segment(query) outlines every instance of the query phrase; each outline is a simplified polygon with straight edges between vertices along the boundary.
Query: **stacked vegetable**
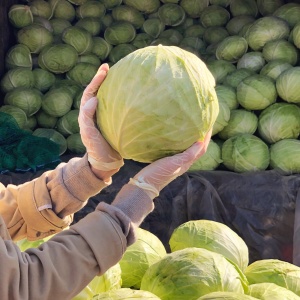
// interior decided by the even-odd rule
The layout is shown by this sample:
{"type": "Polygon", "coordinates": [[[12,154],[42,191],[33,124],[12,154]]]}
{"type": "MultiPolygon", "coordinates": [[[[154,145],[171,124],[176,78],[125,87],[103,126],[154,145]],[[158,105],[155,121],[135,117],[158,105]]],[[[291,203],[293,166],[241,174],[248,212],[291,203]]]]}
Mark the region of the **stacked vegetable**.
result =
{"type": "MultiPolygon", "coordinates": [[[[169,241],[171,252],[167,253],[162,243],[153,233],[141,228],[137,228],[137,241],[126,249],[123,257],[119,263],[111,268],[104,275],[95,277],[86,288],[72,300],[107,299],[157,299],[168,300],[239,299],[261,299],[265,300],[284,299],[293,300],[300,299],[300,268],[291,263],[275,259],[264,259],[249,263],[249,255],[247,246],[242,238],[226,225],[218,222],[207,220],[193,220],[182,224],[173,231],[169,241]]],[[[30,247],[36,247],[44,241],[30,242],[24,240],[17,243],[23,251],[30,247]]]]}
{"type": "Polygon", "coordinates": [[[68,149],[76,154],[85,152],[78,131],[77,119],[80,97],[84,88],[94,75],[100,63],[108,62],[111,66],[133,51],[151,45],[177,46],[193,53],[203,60],[215,78],[220,111],[213,129],[213,138],[205,155],[190,170],[204,170],[225,169],[236,172],[242,172],[278,169],[288,174],[300,172],[300,97],[297,92],[300,75],[299,57],[300,39],[300,4],[282,0],[265,1],[257,0],[113,0],[35,0],[12,6],[9,12],[9,20],[15,29],[17,44],[10,48],[6,56],[7,71],[1,81],[1,88],[6,94],[1,110],[14,115],[21,127],[53,139],[61,143],[61,154],[68,149]]]}

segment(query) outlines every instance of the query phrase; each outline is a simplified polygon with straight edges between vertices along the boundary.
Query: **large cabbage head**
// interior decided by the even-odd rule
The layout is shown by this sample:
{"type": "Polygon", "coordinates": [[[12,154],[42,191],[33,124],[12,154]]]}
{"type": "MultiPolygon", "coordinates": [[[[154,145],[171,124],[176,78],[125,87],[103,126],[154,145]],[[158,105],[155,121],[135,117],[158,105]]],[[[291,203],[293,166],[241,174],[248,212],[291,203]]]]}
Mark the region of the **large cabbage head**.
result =
{"type": "Polygon", "coordinates": [[[246,269],[249,259],[248,247],[240,236],[227,226],[221,223],[209,220],[191,220],[181,225],[174,230],[169,241],[170,247],[172,252],[191,247],[203,248],[220,254],[236,264],[242,271],[246,269]]]}
{"type": "Polygon", "coordinates": [[[141,283],[141,289],[149,291],[155,294],[162,299],[167,300],[195,300],[202,296],[211,292],[220,291],[228,291],[244,293],[244,289],[247,290],[247,281],[241,272],[222,255],[203,248],[195,248],[192,247],[180,250],[168,254],[158,262],[149,267],[144,276],[141,283]]]}
{"type": "Polygon", "coordinates": [[[164,246],[158,237],[148,231],[141,228],[137,228],[137,238],[136,242],[127,248],[120,262],[122,273],[122,287],[139,289],[141,282],[143,276],[147,269],[154,263],[158,261],[162,258],[167,254],[164,246]]]}
{"type": "Polygon", "coordinates": [[[144,162],[151,162],[163,157],[177,153],[186,149],[198,140],[203,140],[206,135],[213,125],[219,112],[217,96],[215,90],[215,80],[203,62],[195,55],[176,46],[149,46],[135,51],[129,54],[112,66],[98,92],[99,105],[97,111],[97,123],[103,135],[113,148],[117,150],[124,158],[144,162]]]}
{"type": "Polygon", "coordinates": [[[254,262],[249,265],[244,272],[248,280],[249,284],[255,284],[267,282],[268,283],[273,283],[292,291],[300,297],[300,267],[288,262],[276,259],[262,259],[254,262]]]}

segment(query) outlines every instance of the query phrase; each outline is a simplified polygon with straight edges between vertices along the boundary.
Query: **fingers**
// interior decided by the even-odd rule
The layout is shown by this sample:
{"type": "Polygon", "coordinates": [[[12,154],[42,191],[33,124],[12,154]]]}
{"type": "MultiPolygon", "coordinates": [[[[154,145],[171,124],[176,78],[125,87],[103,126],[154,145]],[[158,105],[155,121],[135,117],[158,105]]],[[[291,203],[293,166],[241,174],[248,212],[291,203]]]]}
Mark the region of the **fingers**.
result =
{"type": "Polygon", "coordinates": [[[95,96],[98,90],[105,78],[109,69],[109,68],[108,64],[104,64],[100,66],[96,74],[93,78],[89,84],[85,89],[81,100],[81,106],[85,104],[89,99],[95,96]]]}

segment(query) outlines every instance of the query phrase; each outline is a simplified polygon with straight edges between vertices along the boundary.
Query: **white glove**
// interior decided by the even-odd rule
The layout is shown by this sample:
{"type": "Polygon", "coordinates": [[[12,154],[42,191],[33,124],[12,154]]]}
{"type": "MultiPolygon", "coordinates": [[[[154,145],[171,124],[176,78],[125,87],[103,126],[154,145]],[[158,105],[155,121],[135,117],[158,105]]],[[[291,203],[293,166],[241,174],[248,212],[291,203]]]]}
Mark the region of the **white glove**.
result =
{"type": "Polygon", "coordinates": [[[81,100],[80,111],[78,119],[81,137],[83,144],[85,145],[88,156],[88,160],[95,175],[104,180],[107,180],[121,168],[124,164],[123,159],[118,152],[113,149],[103,137],[97,128],[94,121],[96,109],[98,102],[96,95],[101,84],[105,78],[109,68],[107,64],[102,64],[97,73],[89,84],[85,89],[81,100]]]}
{"type": "Polygon", "coordinates": [[[206,136],[203,142],[199,141],[195,143],[189,148],[183,152],[178,154],[160,159],[150,164],[144,168],[129,181],[130,184],[136,185],[141,188],[153,199],[159,195],[160,191],[172,181],[179,176],[186,172],[194,162],[202,156],[206,152],[211,136],[211,130],[206,136]]]}

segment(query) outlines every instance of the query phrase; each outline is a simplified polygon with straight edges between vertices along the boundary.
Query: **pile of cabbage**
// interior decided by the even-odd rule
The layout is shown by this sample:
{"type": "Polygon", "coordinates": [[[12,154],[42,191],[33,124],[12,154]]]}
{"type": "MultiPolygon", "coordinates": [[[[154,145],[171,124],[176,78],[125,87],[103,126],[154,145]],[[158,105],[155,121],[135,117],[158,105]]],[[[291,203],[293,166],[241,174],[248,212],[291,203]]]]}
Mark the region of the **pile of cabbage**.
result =
{"type": "MultiPolygon", "coordinates": [[[[167,252],[165,247],[158,237],[152,233],[142,228],[137,228],[137,241],[128,247],[119,263],[107,270],[103,275],[95,277],[73,300],[106,300],[139,299],[184,300],[206,300],[210,299],[243,300],[259,299],[266,300],[300,300],[300,267],[288,262],[276,259],[262,259],[250,263],[248,248],[241,236],[225,224],[205,219],[188,221],[177,227],[170,236],[169,243],[170,251],[167,252]]],[[[34,242],[22,241],[17,242],[22,252],[31,247],[38,247],[44,240],[34,242]]]]}
{"type": "MultiPolygon", "coordinates": [[[[7,71],[1,80],[0,86],[6,95],[1,110],[14,115],[21,127],[50,137],[61,143],[61,154],[68,149],[80,153],[85,151],[78,132],[77,117],[81,93],[101,63],[107,62],[112,66],[131,53],[144,47],[160,45],[177,46],[198,56],[208,67],[216,82],[215,88],[219,103],[219,114],[213,128],[213,137],[205,155],[191,167],[191,171],[224,169],[239,173],[275,169],[287,174],[300,173],[300,100],[298,84],[300,76],[299,51],[300,45],[300,3],[284,0],[265,1],[261,0],[58,0],[30,0],[26,3],[14,4],[8,12],[9,21],[15,29],[17,43],[8,50],[6,57],[7,71]]],[[[162,74],[161,83],[163,87],[165,80],[162,74]]],[[[122,72],[121,77],[130,75],[122,72]]]]}

